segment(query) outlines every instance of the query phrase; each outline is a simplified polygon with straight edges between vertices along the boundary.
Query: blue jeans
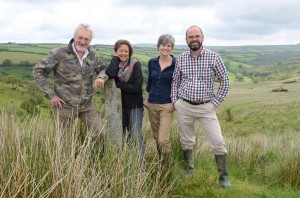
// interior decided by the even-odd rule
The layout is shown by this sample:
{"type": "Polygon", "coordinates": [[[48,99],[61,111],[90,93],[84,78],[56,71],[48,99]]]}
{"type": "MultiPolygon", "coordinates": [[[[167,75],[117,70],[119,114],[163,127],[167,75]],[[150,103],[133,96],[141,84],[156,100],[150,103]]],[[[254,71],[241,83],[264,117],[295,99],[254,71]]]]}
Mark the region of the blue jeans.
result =
{"type": "Polygon", "coordinates": [[[133,142],[137,141],[139,145],[139,149],[142,162],[143,163],[144,163],[145,157],[145,148],[143,135],[142,131],[142,127],[143,115],[144,108],[140,108],[132,108],[134,109],[126,108],[122,108],[122,117],[123,133],[125,137],[128,132],[127,141],[133,141],[133,142]]]}

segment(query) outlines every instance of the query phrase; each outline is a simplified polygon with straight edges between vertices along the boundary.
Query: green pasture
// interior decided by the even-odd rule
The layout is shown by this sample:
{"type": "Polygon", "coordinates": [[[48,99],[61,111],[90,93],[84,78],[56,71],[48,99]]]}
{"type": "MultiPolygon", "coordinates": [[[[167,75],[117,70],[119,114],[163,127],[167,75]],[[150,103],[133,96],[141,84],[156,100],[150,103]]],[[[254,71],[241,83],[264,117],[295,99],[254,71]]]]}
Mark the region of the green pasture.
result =
{"type": "MultiPolygon", "coordinates": [[[[232,189],[224,189],[219,186],[217,172],[212,151],[207,143],[205,133],[197,122],[196,127],[197,142],[195,148],[195,175],[186,179],[183,175],[185,170],[179,141],[176,115],[174,120],[171,135],[173,155],[173,163],[171,171],[171,178],[165,180],[157,185],[152,184],[153,177],[160,176],[156,164],[156,152],[155,143],[152,137],[147,113],[145,109],[143,128],[147,148],[146,152],[149,167],[144,174],[135,173],[134,161],[128,163],[128,156],[133,157],[134,150],[124,150],[118,153],[112,152],[105,156],[105,160],[99,160],[99,164],[91,166],[95,162],[89,161],[91,165],[85,168],[85,182],[75,184],[81,190],[77,192],[82,195],[87,187],[93,192],[100,192],[104,193],[112,189],[116,197],[123,197],[119,189],[118,181],[129,182],[128,177],[132,181],[136,181],[141,178],[134,178],[138,175],[143,175],[148,183],[141,182],[137,184],[146,193],[156,186],[155,192],[159,195],[153,197],[226,197],[230,198],[251,197],[262,197],[266,198],[281,197],[300,197],[300,180],[297,176],[299,169],[299,143],[300,121],[299,113],[300,103],[300,76],[282,81],[265,81],[256,83],[244,82],[232,82],[226,99],[217,109],[217,114],[219,118],[228,151],[228,168],[232,189]],[[96,186],[106,178],[105,183],[117,178],[116,185],[107,188],[108,185],[96,186]],[[101,169],[96,174],[108,176],[104,178],[93,177],[92,171],[100,165],[101,169]],[[287,90],[287,92],[272,92],[272,90],[281,87],[287,90]],[[120,160],[120,155],[124,152],[129,155],[120,160]],[[120,174],[121,171],[132,170],[129,172],[120,174]],[[153,187],[148,187],[144,189],[144,185],[153,187]],[[89,187],[84,186],[87,182],[89,187]],[[103,188],[108,189],[103,192],[103,188]]],[[[22,162],[28,164],[26,169],[19,165],[19,160],[0,158],[1,162],[2,177],[1,184],[10,184],[6,186],[10,191],[2,192],[6,195],[17,193],[17,189],[22,189],[22,182],[16,182],[22,178],[26,179],[29,174],[31,179],[44,185],[38,185],[38,192],[28,187],[28,192],[39,194],[45,192],[53,182],[46,172],[58,166],[50,166],[50,161],[55,161],[56,157],[47,153],[54,149],[41,149],[40,145],[49,145],[49,140],[54,141],[55,135],[55,129],[48,129],[52,124],[45,124],[50,117],[49,109],[41,107],[43,113],[36,123],[25,122],[20,126],[24,128],[21,137],[25,140],[20,140],[25,147],[29,137],[31,145],[27,147],[32,149],[22,162]],[[11,177],[7,174],[13,165],[17,176],[11,177]],[[19,172],[26,170],[26,174],[19,172]],[[49,156],[44,159],[40,156],[45,156],[49,156]],[[31,159],[35,159],[32,163],[31,159]]],[[[30,97],[25,88],[19,87],[13,91],[10,85],[0,83],[0,106],[8,109],[12,103],[17,112],[22,101],[30,97]]],[[[84,161],[78,164],[71,154],[67,154],[63,167],[71,167],[65,171],[78,170],[74,175],[77,179],[79,170],[84,161]]],[[[10,137],[16,132],[12,129],[6,133],[0,134],[1,140],[5,140],[6,152],[14,152],[10,137]],[[11,134],[8,138],[7,134],[11,134]]],[[[72,186],[79,179],[71,180],[64,178],[63,170],[52,172],[62,174],[60,187],[66,190],[68,185],[72,186]]],[[[2,128],[8,131],[11,120],[7,122],[2,114],[2,128]]],[[[134,197],[144,197],[130,190],[127,195],[137,195],[134,197]]],[[[95,94],[95,101],[99,101],[99,95],[95,94]]],[[[66,191],[59,191],[60,196],[66,191]]],[[[28,182],[27,186],[35,186],[28,182]]],[[[47,98],[43,103],[48,103],[47,98]]],[[[81,153],[77,159],[81,159],[81,153]]]]}
{"type": "Polygon", "coordinates": [[[273,53],[292,52],[300,52],[300,44],[296,44],[298,45],[259,45],[239,46],[210,46],[209,48],[220,52],[233,53],[258,53],[256,54],[263,53],[273,53]]]}
{"type": "Polygon", "coordinates": [[[12,103],[15,105],[13,106],[19,107],[20,104],[24,98],[24,96],[23,98],[25,92],[23,88],[19,87],[17,91],[12,91],[11,85],[6,84],[2,82],[0,82],[0,91],[1,95],[0,104],[1,107],[9,107],[10,103],[12,103]]]}
{"type": "MultiPolygon", "coordinates": [[[[227,68],[231,82],[240,81],[250,82],[253,78],[261,80],[280,80],[296,76],[300,74],[300,66],[299,62],[300,50],[300,45],[294,45],[290,46],[240,46],[226,47],[208,46],[208,48],[220,53],[227,68]]],[[[0,64],[5,60],[10,59],[14,65],[14,63],[19,63],[23,61],[27,61],[35,64],[53,49],[67,44],[41,44],[19,44],[11,43],[9,44],[0,44],[0,64]]],[[[137,58],[142,62],[143,70],[147,74],[147,64],[150,59],[159,55],[158,51],[155,44],[151,45],[133,45],[134,51],[133,58],[137,58]]],[[[113,45],[105,45],[95,44],[90,46],[94,50],[103,58],[104,62],[107,66],[110,62],[113,49],[113,45]]],[[[0,76],[3,76],[14,73],[24,77],[29,76],[27,70],[29,69],[15,68],[8,69],[6,68],[0,68],[0,76]]],[[[187,50],[187,46],[179,48],[175,47],[172,54],[176,57],[181,53],[187,50]]]]}
{"type": "Polygon", "coordinates": [[[12,61],[12,63],[19,63],[23,61],[29,61],[31,63],[36,63],[44,57],[46,55],[40,54],[31,53],[25,52],[20,52],[0,51],[0,63],[1,65],[4,60],[8,59],[12,61]]]}
{"type": "Polygon", "coordinates": [[[229,65],[225,65],[231,69],[229,70],[236,71],[243,68],[245,69],[249,69],[254,67],[251,65],[250,65],[243,63],[235,61],[232,61],[225,57],[223,60],[224,62],[228,61],[229,65]],[[242,68],[239,68],[239,66],[242,66],[242,68]]]}
{"type": "MultiPolygon", "coordinates": [[[[228,190],[219,188],[216,181],[217,177],[215,173],[216,169],[214,162],[213,153],[208,144],[205,133],[201,127],[196,124],[196,135],[198,137],[195,150],[196,154],[196,160],[195,167],[196,175],[190,178],[179,180],[177,188],[174,190],[177,196],[184,195],[184,197],[226,197],[230,198],[251,197],[262,197],[266,198],[281,197],[300,197],[300,182],[294,182],[294,176],[298,178],[299,167],[300,163],[299,154],[299,141],[298,137],[300,132],[300,118],[299,114],[300,102],[300,77],[299,77],[283,81],[270,81],[255,83],[243,82],[235,83],[231,83],[230,89],[225,100],[217,109],[217,114],[220,121],[223,133],[227,146],[229,157],[228,166],[232,188],[228,190]],[[279,87],[283,87],[289,91],[286,92],[272,92],[272,90],[279,87]],[[290,81],[294,83],[285,83],[290,81]]],[[[181,172],[180,168],[175,171],[181,172]]],[[[178,129],[174,127],[175,132],[178,129]]]]}
{"type": "Polygon", "coordinates": [[[237,102],[247,101],[250,102],[256,101],[266,103],[271,103],[282,104],[292,102],[300,102],[300,76],[291,79],[296,82],[290,83],[285,83],[290,81],[289,80],[275,81],[262,81],[258,83],[248,83],[244,82],[238,83],[232,83],[229,90],[228,95],[224,103],[226,104],[229,103],[234,104],[237,102]],[[287,92],[272,92],[272,90],[281,87],[288,90],[287,92]]]}
{"type": "MultiPolygon", "coordinates": [[[[230,82],[239,82],[239,80],[237,78],[236,74],[235,74],[231,72],[227,72],[228,74],[228,75],[230,82]]],[[[244,82],[250,82],[253,80],[245,76],[243,76],[244,82]]],[[[242,75],[241,73],[240,75],[242,75]]]]}
{"type": "Polygon", "coordinates": [[[257,53],[232,53],[227,55],[225,55],[224,58],[225,59],[237,60],[243,63],[251,62],[251,61],[255,60],[256,56],[257,58],[257,53]]]}
{"type": "Polygon", "coordinates": [[[65,45],[63,44],[0,44],[0,51],[3,50],[14,52],[22,52],[33,53],[42,54],[46,55],[47,54],[53,49],[65,45]]]}

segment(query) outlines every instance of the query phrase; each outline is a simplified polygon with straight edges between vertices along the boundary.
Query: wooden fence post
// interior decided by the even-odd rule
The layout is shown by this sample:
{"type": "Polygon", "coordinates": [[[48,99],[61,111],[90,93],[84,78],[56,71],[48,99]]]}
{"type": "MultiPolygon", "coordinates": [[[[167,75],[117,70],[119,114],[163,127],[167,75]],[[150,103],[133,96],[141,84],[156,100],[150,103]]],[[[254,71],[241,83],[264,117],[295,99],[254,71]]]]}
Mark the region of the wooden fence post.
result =
{"type": "Polygon", "coordinates": [[[121,146],[122,142],[123,131],[122,130],[122,121],[121,114],[122,116],[121,104],[120,99],[121,101],[121,94],[120,89],[117,88],[115,84],[115,80],[113,79],[108,79],[106,82],[104,87],[105,91],[105,115],[107,122],[107,129],[106,129],[109,134],[108,135],[114,143],[115,143],[121,146]]]}

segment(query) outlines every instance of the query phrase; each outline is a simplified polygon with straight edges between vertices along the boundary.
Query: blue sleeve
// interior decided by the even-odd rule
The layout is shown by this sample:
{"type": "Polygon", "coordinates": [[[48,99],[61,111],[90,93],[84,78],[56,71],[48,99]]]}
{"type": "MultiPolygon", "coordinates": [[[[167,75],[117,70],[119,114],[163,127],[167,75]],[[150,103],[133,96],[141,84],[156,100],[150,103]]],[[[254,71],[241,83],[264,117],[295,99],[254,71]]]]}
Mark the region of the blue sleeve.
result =
{"type": "Polygon", "coordinates": [[[148,62],[148,79],[146,87],[146,91],[149,93],[150,93],[152,80],[151,77],[151,71],[152,73],[151,68],[152,62],[150,59],[148,62]]]}

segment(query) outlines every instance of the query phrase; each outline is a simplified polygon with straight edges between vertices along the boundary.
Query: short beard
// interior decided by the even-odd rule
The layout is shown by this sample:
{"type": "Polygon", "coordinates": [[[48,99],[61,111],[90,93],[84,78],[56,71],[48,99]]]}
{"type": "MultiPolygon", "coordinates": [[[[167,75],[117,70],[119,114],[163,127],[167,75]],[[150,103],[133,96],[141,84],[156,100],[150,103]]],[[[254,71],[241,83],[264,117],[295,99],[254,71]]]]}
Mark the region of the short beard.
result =
{"type": "Polygon", "coordinates": [[[79,45],[77,45],[76,44],[75,49],[80,52],[86,52],[84,51],[88,48],[87,47],[83,47],[79,45]]]}
{"type": "Polygon", "coordinates": [[[195,51],[199,50],[202,46],[202,43],[199,41],[197,41],[198,45],[196,45],[196,46],[192,44],[192,43],[188,45],[190,49],[190,50],[195,51]]]}

